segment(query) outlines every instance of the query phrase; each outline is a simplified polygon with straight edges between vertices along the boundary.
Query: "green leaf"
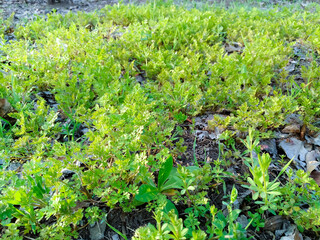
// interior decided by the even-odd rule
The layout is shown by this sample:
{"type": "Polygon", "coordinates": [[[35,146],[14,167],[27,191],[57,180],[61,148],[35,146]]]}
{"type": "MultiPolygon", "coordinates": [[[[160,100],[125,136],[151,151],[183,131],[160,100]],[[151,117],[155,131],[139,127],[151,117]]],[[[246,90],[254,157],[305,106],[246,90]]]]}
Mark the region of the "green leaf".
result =
{"type": "Polygon", "coordinates": [[[165,162],[162,166],[159,171],[158,182],[158,188],[160,189],[169,176],[173,166],[173,160],[172,156],[171,156],[167,158],[165,162]]]}
{"type": "Polygon", "coordinates": [[[252,197],[253,201],[254,200],[258,199],[259,195],[259,192],[255,192],[252,197]]]}
{"type": "Polygon", "coordinates": [[[136,200],[140,201],[141,202],[145,202],[143,203],[149,202],[156,199],[159,192],[159,190],[157,188],[147,184],[144,184],[140,186],[138,195],[135,196],[136,200]]]}
{"type": "Polygon", "coordinates": [[[252,186],[256,186],[256,185],[252,178],[248,177],[247,180],[250,184],[252,186]]]}
{"type": "Polygon", "coordinates": [[[15,191],[14,198],[15,199],[11,199],[7,201],[9,203],[15,205],[20,205],[22,201],[22,197],[21,192],[17,191],[16,193],[15,191]]]}
{"type": "Polygon", "coordinates": [[[172,168],[171,172],[167,179],[169,179],[160,187],[159,188],[160,192],[170,189],[174,188],[178,189],[182,189],[183,182],[179,176],[179,173],[178,173],[176,168],[172,168]]]}
{"type": "Polygon", "coordinates": [[[236,201],[238,194],[238,193],[237,189],[233,186],[233,187],[230,197],[230,202],[233,203],[236,201]]]}
{"type": "Polygon", "coordinates": [[[268,191],[270,191],[274,190],[279,187],[280,183],[281,182],[277,182],[275,183],[271,183],[267,185],[268,191]]]}
{"type": "Polygon", "coordinates": [[[167,200],[167,202],[164,208],[163,209],[164,212],[168,214],[171,210],[174,210],[175,214],[178,215],[178,211],[174,204],[169,199],[165,199],[167,200]]]}
{"type": "Polygon", "coordinates": [[[268,194],[273,195],[281,195],[281,193],[277,191],[271,191],[273,192],[268,192],[268,194]]]}
{"type": "Polygon", "coordinates": [[[241,211],[240,209],[234,209],[236,210],[232,210],[232,211],[229,215],[229,222],[234,222],[238,217],[241,211]]]}

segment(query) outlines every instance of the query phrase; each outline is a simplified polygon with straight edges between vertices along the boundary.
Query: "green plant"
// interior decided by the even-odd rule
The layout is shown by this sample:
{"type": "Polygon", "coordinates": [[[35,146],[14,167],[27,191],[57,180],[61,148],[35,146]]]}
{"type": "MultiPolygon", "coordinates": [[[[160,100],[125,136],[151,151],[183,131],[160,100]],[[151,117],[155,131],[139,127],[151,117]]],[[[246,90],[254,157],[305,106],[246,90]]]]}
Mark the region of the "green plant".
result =
{"type": "Polygon", "coordinates": [[[260,197],[263,201],[255,201],[255,203],[263,205],[260,209],[264,211],[268,210],[274,214],[278,207],[278,203],[280,202],[281,198],[280,199],[281,192],[277,189],[279,189],[280,183],[278,179],[284,172],[289,166],[292,161],[291,159],[283,168],[276,178],[272,181],[269,180],[269,176],[268,169],[270,165],[272,160],[269,154],[262,153],[262,155],[256,151],[257,157],[253,157],[253,151],[258,150],[258,139],[253,140],[253,132],[251,128],[245,142],[243,141],[244,145],[247,147],[250,154],[250,158],[246,159],[246,163],[249,168],[253,178],[249,177],[247,179],[249,185],[243,185],[243,187],[251,189],[253,193],[252,199],[256,200],[260,197]]]}
{"type": "MultiPolygon", "coordinates": [[[[150,180],[148,184],[144,184],[139,187],[139,193],[135,197],[135,199],[143,203],[152,201],[157,199],[159,194],[174,194],[174,189],[178,189],[182,188],[181,180],[178,177],[176,168],[173,168],[173,159],[170,155],[163,164],[159,171],[158,180],[157,186],[152,182],[150,180]]],[[[178,212],[173,203],[168,199],[166,199],[166,203],[165,212],[169,212],[170,210],[174,209],[176,213],[178,212]]]]}
{"type": "Polygon", "coordinates": [[[309,178],[309,174],[299,169],[296,173],[291,169],[286,172],[289,180],[280,190],[281,191],[283,200],[279,206],[279,211],[281,215],[286,215],[293,219],[293,220],[297,225],[300,231],[304,231],[306,229],[311,229],[316,232],[320,232],[320,224],[317,216],[319,212],[319,204],[320,194],[319,187],[313,179],[309,178]],[[306,208],[302,207],[305,205],[309,206],[306,208]],[[297,177],[292,177],[295,175],[297,177]]]}
{"type": "Polygon", "coordinates": [[[248,215],[251,219],[250,221],[252,226],[258,231],[265,226],[265,222],[264,221],[261,217],[261,214],[256,212],[257,213],[253,213],[249,211],[248,210],[248,215]]]}
{"type": "MultiPolygon", "coordinates": [[[[8,21],[0,20],[1,49],[0,64],[4,74],[0,74],[0,97],[8,99],[17,112],[9,114],[18,121],[12,126],[2,120],[0,127],[0,203],[0,236],[5,239],[37,238],[44,239],[67,239],[78,238],[79,231],[87,226],[85,222],[105,221],[106,207],[116,211],[130,212],[138,207],[155,211],[156,226],[149,225],[135,232],[142,239],[202,239],[245,238],[245,226],[239,226],[236,221],[240,209],[234,207],[236,190],[232,190],[232,198],[228,202],[227,185],[223,179],[230,176],[237,185],[245,179],[260,210],[251,213],[251,225],[257,229],[262,227],[265,211],[290,216],[300,229],[319,230],[318,219],[319,187],[301,171],[291,172],[282,158],[283,171],[273,180],[269,169],[271,157],[259,152],[258,139],[273,137],[273,131],[283,126],[288,115],[299,114],[307,127],[315,131],[319,116],[319,68],[316,58],[320,43],[319,6],[311,4],[302,9],[294,5],[264,9],[236,6],[227,8],[194,2],[178,5],[162,1],[153,1],[145,5],[113,5],[92,13],[69,13],[63,16],[56,13],[50,14],[45,18],[39,16],[21,26],[12,25],[12,16],[8,21]],[[207,158],[208,163],[201,162],[194,156],[190,159],[194,166],[173,166],[171,155],[176,159],[188,148],[188,138],[188,127],[186,120],[196,122],[193,118],[205,112],[213,113],[214,117],[206,130],[218,133],[219,154],[218,159],[207,158]],[[208,192],[215,191],[222,183],[224,188],[225,212],[210,205],[208,192]],[[285,68],[295,60],[295,51],[306,48],[305,64],[297,63],[294,70],[302,70],[297,79],[285,68]],[[240,176],[225,172],[242,158],[251,171],[240,176]],[[244,142],[248,150],[242,155],[236,148],[239,138],[248,133],[250,137],[244,142]],[[89,129],[82,142],[75,138],[81,122],[89,129]],[[17,39],[7,44],[3,37],[13,31],[17,39]],[[66,179],[63,173],[67,168],[74,176],[66,179]],[[285,169],[288,173],[287,183],[282,173],[285,169]],[[64,126],[60,117],[65,117],[68,123],[64,126]],[[69,136],[61,142],[60,134],[69,136]],[[279,175],[283,184],[279,184],[279,175]]],[[[194,142],[194,153],[201,144],[194,142]]],[[[248,196],[246,201],[253,200],[248,196]]]]}
{"type": "Polygon", "coordinates": [[[78,121],[71,120],[71,121],[62,127],[62,132],[61,132],[64,136],[65,134],[67,138],[71,137],[71,141],[74,141],[75,139],[75,135],[77,131],[78,131],[81,124],[82,123],[76,122],[78,121]]]}
{"type": "Polygon", "coordinates": [[[240,209],[232,209],[232,205],[237,198],[238,193],[237,189],[233,186],[230,197],[230,203],[222,202],[227,207],[228,215],[226,216],[220,211],[219,211],[213,206],[210,207],[211,219],[211,223],[208,227],[207,233],[209,234],[209,238],[226,239],[248,239],[246,236],[246,232],[244,228],[236,221],[241,211],[240,209]]]}
{"type": "Polygon", "coordinates": [[[186,167],[182,166],[178,166],[177,170],[181,192],[177,192],[175,196],[173,196],[174,201],[177,202],[181,201],[190,207],[191,206],[197,207],[199,205],[205,205],[209,199],[206,198],[207,192],[204,190],[209,189],[207,185],[214,177],[217,182],[220,182],[222,178],[219,174],[219,170],[217,166],[216,172],[212,170],[210,164],[206,164],[201,168],[194,166],[190,166],[186,167]]]}

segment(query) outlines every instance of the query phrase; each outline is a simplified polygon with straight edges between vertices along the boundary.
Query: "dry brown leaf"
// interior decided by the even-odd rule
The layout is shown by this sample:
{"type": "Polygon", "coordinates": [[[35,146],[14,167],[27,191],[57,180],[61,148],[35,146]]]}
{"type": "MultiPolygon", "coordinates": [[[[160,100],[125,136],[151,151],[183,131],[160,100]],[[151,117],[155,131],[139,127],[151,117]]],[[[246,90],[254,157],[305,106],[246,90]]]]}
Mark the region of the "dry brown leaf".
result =
{"type": "Polygon", "coordinates": [[[277,216],[272,216],[266,219],[264,229],[265,231],[269,231],[273,232],[277,230],[282,228],[283,224],[286,222],[286,218],[284,216],[280,215],[275,215],[277,216]]]}
{"type": "Polygon", "coordinates": [[[14,110],[10,103],[6,100],[8,99],[0,99],[0,117],[4,118],[6,115],[14,110]]]}
{"type": "Polygon", "coordinates": [[[14,124],[16,121],[17,120],[7,115],[10,113],[16,112],[16,111],[7,100],[8,99],[2,98],[4,99],[0,99],[0,117],[6,120],[11,124],[14,124]]]}
{"type": "Polygon", "coordinates": [[[320,172],[316,170],[314,170],[314,171],[310,173],[310,177],[314,179],[318,186],[320,186],[320,172]]]}
{"type": "Polygon", "coordinates": [[[303,140],[301,141],[305,140],[305,136],[307,129],[305,124],[301,127],[300,134],[300,140],[303,140]]]}
{"type": "Polygon", "coordinates": [[[291,124],[293,125],[288,125],[280,132],[285,133],[300,133],[300,128],[301,128],[299,124],[291,124]]]}
{"type": "Polygon", "coordinates": [[[319,152],[318,152],[314,150],[309,152],[308,152],[306,156],[307,170],[309,173],[310,171],[310,177],[314,179],[318,185],[319,187],[320,185],[320,172],[317,170],[316,169],[320,164],[320,162],[319,162],[315,159],[320,156],[319,152]]]}

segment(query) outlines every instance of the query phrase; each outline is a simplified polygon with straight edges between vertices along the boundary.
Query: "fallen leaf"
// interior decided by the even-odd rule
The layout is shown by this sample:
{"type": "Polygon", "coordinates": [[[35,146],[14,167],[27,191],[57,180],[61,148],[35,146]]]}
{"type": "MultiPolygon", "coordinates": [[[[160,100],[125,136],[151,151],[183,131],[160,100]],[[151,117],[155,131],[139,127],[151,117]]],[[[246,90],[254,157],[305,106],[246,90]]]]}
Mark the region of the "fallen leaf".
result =
{"type": "Polygon", "coordinates": [[[192,120],[189,118],[187,118],[186,121],[192,124],[192,120]]]}
{"type": "Polygon", "coordinates": [[[13,111],[13,107],[11,105],[7,100],[8,99],[0,99],[0,117],[4,118],[7,114],[13,111]]]}
{"type": "Polygon", "coordinates": [[[273,232],[277,230],[282,229],[284,223],[287,221],[285,217],[281,215],[277,215],[266,219],[264,229],[265,231],[269,231],[273,232]]]}
{"type": "Polygon", "coordinates": [[[16,119],[9,116],[7,115],[10,113],[16,112],[16,111],[7,100],[8,99],[2,98],[4,99],[0,99],[0,117],[8,121],[10,124],[14,124],[16,121],[16,119]]]}
{"type": "Polygon", "coordinates": [[[280,132],[285,133],[300,133],[300,130],[301,128],[299,124],[291,124],[293,125],[288,125],[280,132]]]}
{"type": "Polygon", "coordinates": [[[276,141],[275,139],[271,139],[269,140],[264,140],[260,142],[261,151],[263,151],[269,153],[272,158],[276,158],[278,154],[276,141]]]}
{"type": "Polygon", "coordinates": [[[299,169],[305,169],[306,163],[305,164],[306,159],[306,155],[308,152],[305,148],[303,142],[295,138],[288,138],[286,139],[281,141],[279,145],[284,151],[289,159],[293,159],[295,161],[294,162],[299,169]]]}
{"type": "Polygon", "coordinates": [[[307,170],[310,174],[310,177],[313,178],[318,185],[319,187],[320,185],[320,172],[317,170],[316,169],[320,164],[320,162],[319,162],[315,159],[320,156],[319,152],[314,150],[309,152],[308,152],[306,156],[307,170]]]}
{"type": "Polygon", "coordinates": [[[280,240],[303,240],[303,238],[301,234],[299,232],[296,226],[295,225],[291,225],[288,229],[286,233],[285,234],[286,236],[281,237],[280,240]]]}
{"type": "Polygon", "coordinates": [[[306,154],[306,158],[307,170],[309,173],[312,173],[320,164],[316,159],[318,157],[320,157],[320,156],[319,152],[318,152],[314,150],[312,151],[311,151],[306,154]]]}
{"type": "Polygon", "coordinates": [[[316,170],[314,170],[311,174],[310,172],[310,177],[314,179],[318,186],[320,186],[320,172],[316,170]]]}
{"type": "Polygon", "coordinates": [[[313,137],[307,137],[306,135],[307,142],[315,145],[320,146],[320,134],[316,135],[313,139],[313,137]]]}

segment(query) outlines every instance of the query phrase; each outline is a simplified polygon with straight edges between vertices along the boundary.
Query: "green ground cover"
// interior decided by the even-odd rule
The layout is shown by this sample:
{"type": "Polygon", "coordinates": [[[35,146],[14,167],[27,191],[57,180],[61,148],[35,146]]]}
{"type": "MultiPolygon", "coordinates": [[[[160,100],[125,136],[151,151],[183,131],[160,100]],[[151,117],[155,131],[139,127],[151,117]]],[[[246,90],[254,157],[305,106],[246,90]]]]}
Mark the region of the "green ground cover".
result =
{"type": "Polygon", "coordinates": [[[289,159],[282,159],[283,171],[278,173],[285,181],[269,176],[268,168],[272,160],[268,154],[259,154],[257,139],[273,138],[275,130],[284,126],[286,117],[293,113],[299,114],[305,127],[313,131],[318,131],[320,87],[320,67],[317,61],[320,43],[319,7],[311,4],[303,10],[276,7],[271,9],[206,7],[198,9],[153,2],[143,6],[121,5],[105,8],[98,12],[61,15],[52,14],[11,30],[6,23],[0,28],[2,36],[13,30],[17,40],[6,44],[2,39],[1,52],[0,98],[7,100],[15,110],[8,114],[14,121],[3,114],[0,129],[0,214],[2,239],[68,239],[77,238],[79,230],[99,220],[106,220],[109,209],[120,209],[127,213],[144,206],[153,213],[157,224],[145,226],[136,231],[134,239],[249,239],[247,232],[249,228],[259,231],[266,214],[286,215],[295,223],[300,231],[311,230],[316,234],[320,229],[320,191],[315,181],[308,177],[309,173],[289,167],[289,159]],[[210,163],[194,161],[193,166],[176,164],[176,160],[186,150],[180,137],[183,123],[206,112],[217,113],[228,112],[227,118],[216,117],[209,123],[212,131],[217,127],[224,130],[216,141],[226,146],[234,146],[244,135],[243,144],[248,150],[238,159],[249,168],[244,177],[227,172],[228,162],[220,158],[210,163]],[[217,191],[227,178],[233,178],[240,185],[253,190],[246,200],[256,207],[249,211],[233,208],[238,194],[236,186],[224,200],[227,211],[217,208],[208,197],[208,191],[217,191]],[[301,81],[297,81],[286,69],[297,45],[307,49],[307,59],[310,64],[300,68],[301,81]],[[250,223],[242,227],[236,220],[241,212],[247,214],[250,223]],[[54,96],[55,107],[37,93],[48,91],[54,96]],[[72,178],[62,178],[66,169],[72,171],[72,178]],[[86,131],[80,136],[76,135],[81,125],[86,131]],[[307,210],[300,209],[303,204],[309,205],[307,210]],[[252,156],[252,151],[257,151],[257,157],[252,156]]]}

